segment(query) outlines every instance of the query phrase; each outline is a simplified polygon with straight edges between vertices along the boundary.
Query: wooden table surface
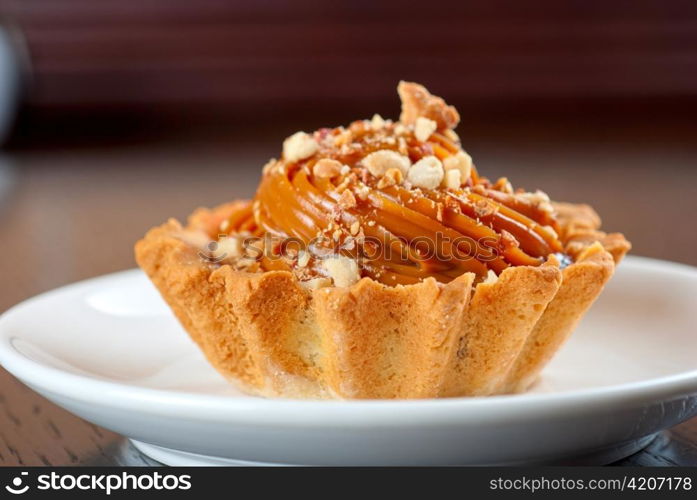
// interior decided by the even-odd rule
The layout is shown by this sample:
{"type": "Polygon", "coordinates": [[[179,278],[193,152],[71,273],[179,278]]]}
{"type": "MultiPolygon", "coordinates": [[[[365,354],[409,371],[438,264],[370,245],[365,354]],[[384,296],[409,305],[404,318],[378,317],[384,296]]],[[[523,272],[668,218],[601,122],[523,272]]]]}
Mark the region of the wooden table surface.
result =
{"type": "MultiPolygon", "coordinates": [[[[199,144],[127,147],[86,150],[6,153],[0,157],[0,312],[35,294],[74,281],[134,266],[131,245],[149,228],[170,216],[183,217],[198,205],[209,205],[252,194],[258,178],[260,165],[278,152],[272,143],[233,142],[223,147],[199,144]],[[8,182],[15,185],[1,195],[8,182]]],[[[697,148],[688,142],[667,144],[633,140],[630,136],[620,143],[589,141],[559,144],[553,141],[477,141],[469,149],[483,174],[491,176],[505,172],[515,185],[544,189],[556,199],[591,202],[603,216],[605,228],[623,231],[634,244],[633,253],[697,265],[697,238],[692,221],[697,207],[697,148]]],[[[140,454],[122,437],[72,416],[22,385],[4,370],[0,370],[0,463],[4,465],[147,465],[156,463],[140,454]]],[[[659,434],[647,448],[618,463],[622,465],[697,465],[697,418],[659,434]]]]}

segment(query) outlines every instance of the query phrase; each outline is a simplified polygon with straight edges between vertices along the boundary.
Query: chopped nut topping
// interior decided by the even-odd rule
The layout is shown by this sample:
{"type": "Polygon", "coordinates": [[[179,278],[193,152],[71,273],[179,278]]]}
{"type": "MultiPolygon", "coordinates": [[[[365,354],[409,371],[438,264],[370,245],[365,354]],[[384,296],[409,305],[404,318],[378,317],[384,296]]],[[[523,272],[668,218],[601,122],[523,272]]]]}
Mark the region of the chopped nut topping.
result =
{"type": "Polygon", "coordinates": [[[323,277],[319,277],[311,279],[304,281],[300,281],[300,285],[309,290],[315,290],[321,288],[328,287],[332,285],[331,279],[323,277]]]}
{"type": "Polygon", "coordinates": [[[352,141],[352,135],[351,131],[347,130],[343,130],[334,137],[334,145],[338,147],[344,146],[348,144],[352,141]]]}
{"type": "Polygon", "coordinates": [[[504,246],[511,247],[518,247],[519,243],[517,239],[511,233],[507,231],[502,229],[500,232],[501,232],[501,240],[504,245],[504,246]]]}
{"type": "Polygon", "coordinates": [[[373,130],[377,130],[382,129],[385,125],[386,123],[384,119],[378,114],[374,114],[371,120],[371,127],[373,130]]]}
{"type": "Polygon", "coordinates": [[[252,211],[254,219],[257,224],[259,224],[260,220],[261,208],[261,204],[259,200],[255,200],[252,206],[252,211]]]}
{"type": "Polygon", "coordinates": [[[241,258],[235,262],[235,267],[240,270],[254,271],[253,267],[257,267],[258,264],[256,260],[251,258],[241,258]]]}
{"type": "Polygon", "coordinates": [[[402,137],[401,136],[398,140],[398,148],[399,152],[405,155],[408,153],[408,146],[406,140],[402,137]]]}
{"type": "Polygon", "coordinates": [[[404,178],[402,171],[395,168],[391,168],[386,171],[384,175],[379,181],[377,185],[378,188],[381,189],[385,187],[401,184],[404,178]]]}
{"type": "Polygon", "coordinates": [[[361,228],[355,238],[356,243],[361,244],[363,244],[365,240],[365,234],[362,228],[361,228]]]}
{"type": "Polygon", "coordinates": [[[215,249],[211,251],[212,255],[217,259],[223,260],[226,259],[240,257],[243,252],[242,244],[240,239],[234,236],[221,238],[216,244],[215,249]]]}
{"type": "Polygon", "coordinates": [[[461,183],[461,171],[457,169],[449,169],[451,170],[446,169],[443,182],[444,186],[449,189],[456,189],[460,187],[461,183]]]}
{"type": "Polygon", "coordinates": [[[463,151],[458,151],[457,153],[444,159],[443,164],[446,171],[456,169],[460,171],[460,177],[461,183],[465,183],[470,178],[472,166],[472,159],[470,155],[463,151]]]}
{"type": "Polygon", "coordinates": [[[353,193],[350,189],[344,190],[339,199],[339,204],[342,208],[347,209],[352,208],[356,206],[356,200],[353,193]]]}
{"type": "Polygon", "coordinates": [[[342,165],[341,163],[332,159],[324,158],[317,161],[313,167],[313,171],[314,175],[320,178],[331,178],[337,176],[341,173],[342,165]]]}
{"type": "Polygon", "coordinates": [[[444,135],[450,140],[456,143],[460,143],[460,139],[458,135],[452,129],[448,129],[444,131],[444,135]]]}
{"type": "Polygon", "coordinates": [[[424,142],[436,131],[437,127],[436,122],[430,119],[422,117],[417,117],[414,128],[414,134],[417,140],[424,142]]]}
{"type": "Polygon", "coordinates": [[[509,194],[513,194],[513,188],[509,180],[505,177],[500,177],[492,187],[493,189],[509,194]]]}
{"type": "Polygon", "coordinates": [[[262,172],[264,175],[268,173],[272,167],[276,164],[277,160],[275,158],[271,158],[262,168],[262,172]]]}
{"type": "Polygon", "coordinates": [[[440,160],[434,156],[426,156],[413,165],[408,171],[407,178],[414,186],[430,189],[434,189],[438,187],[442,181],[444,176],[444,171],[440,160]]]}
{"type": "Polygon", "coordinates": [[[348,258],[344,256],[339,255],[330,257],[322,261],[322,266],[332,280],[335,286],[340,287],[347,287],[352,285],[358,281],[360,277],[358,269],[357,262],[353,259],[348,258]]]}
{"type": "Polygon", "coordinates": [[[550,200],[548,195],[544,191],[538,190],[533,193],[531,192],[523,192],[516,195],[521,199],[529,201],[530,203],[537,204],[545,201],[549,202],[550,200]]]}
{"type": "Polygon", "coordinates": [[[498,277],[494,271],[490,269],[489,269],[486,277],[483,281],[483,283],[488,284],[493,284],[497,282],[498,281],[498,277]]]}
{"type": "Polygon", "coordinates": [[[416,83],[401,81],[398,86],[398,92],[402,102],[402,111],[399,120],[405,124],[414,124],[418,117],[424,117],[435,121],[439,130],[443,130],[455,128],[460,119],[459,115],[455,108],[447,105],[442,98],[430,94],[426,88],[416,83]]]}
{"type": "Polygon", "coordinates": [[[378,189],[382,189],[389,186],[394,185],[394,182],[384,177],[378,181],[377,187],[378,189]]]}
{"type": "Polygon", "coordinates": [[[516,194],[516,197],[523,201],[527,202],[534,206],[538,209],[549,214],[554,213],[554,209],[547,194],[542,191],[538,190],[536,192],[532,193],[525,192],[516,194]]]}
{"type": "Polygon", "coordinates": [[[211,242],[209,236],[202,231],[182,230],[176,234],[177,238],[189,245],[199,249],[208,249],[211,242]]]}
{"type": "Polygon", "coordinates": [[[294,162],[311,157],[313,155],[318,151],[319,145],[312,136],[304,132],[297,132],[286,139],[283,144],[283,155],[285,160],[289,162],[294,162]]]}
{"type": "Polygon", "coordinates": [[[361,181],[365,184],[368,183],[371,174],[370,173],[366,168],[359,168],[359,173],[361,181]]]}
{"type": "Polygon", "coordinates": [[[336,188],[337,192],[341,193],[347,188],[351,181],[352,180],[348,177],[347,177],[342,180],[342,181],[336,188]]]}
{"type": "Polygon", "coordinates": [[[394,128],[394,131],[395,135],[400,136],[407,134],[408,130],[408,129],[405,125],[401,123],[397,123],[394,128]]]}
{"type": "Polygon", "coordinates": [[[383,176],[387,170],[394,168],[399,169],[402,173],[406,173],[411,163],[408,157],[391,150],[379,150],[368,155],[361,161],[371,174],[377,177],[383,176]]]}
{"type": "Polygon", "coordinates": [[[474,205],[474,210],[477,217],[484,217],[493,214],[496,210],[495,206],[486,199],[482,199],[477,201],[474,205]]]}
{"type": "MultiPolygon", "coordinates": [[[[530,258],[543,258],[544,246],[526,245],[523,237],[520,252],[512,246],[520,244],[511,234],[501,230],[500,217],[508,214],[520,223],[516,230],[536,231],[548,241],[550,251],[566,251],[565,241],[553,241],[556,218],[540,212],[553,209],[551,203],[544,193],[515,192],[505,177],[495,181],[477,175],[471,156],[461,149],[459,138],[452,129],[459,119],[455,110],[420,85],[402,82],[398,90],[402,99],[402,122],[387,120],[376,114],[371,118],[355,121],[345,127],[321,128],[310,134],[299,132],[285,140],[283,156],[277,161],[272,160],[264,167],[265,175],[254,199],[262,199],[269,203],[243,206],[239,216],[233,215],[227,220],[215,218],[220,239],[229,231],[236,235],[239,228],[248,228],[249,235],[272,236],[274,240],[266,240],[267,257],[280,255],[283,261],[275,266],[265,259],[249,260],[249,266],[264,272],[287,265],[300,282],[321,277],[313,282],[323,285],[349,286],[365,273],[387,285],[412,283],[437,273],[429,265],[415,270],[403,270],[378,252],[394,241],[384,238],[402,234],[410,246],[412,234],[402,226],[412,224],[413,217],[431,217],[435,226],[454,225],[453,232],[495,235],[495,248],[505,261],[489,262],[488,255],[478,256],[477,282],[494,282],[495,274],[485,275],[487,269],[530,264],[530,258]],[[310,246],[303,251],[285,248],[275,238],[298,233],[310,246]],[[290,205],[309,212],[289,218],[286,213],[290,205]],[[364,253],[376,255],[377,263],[363,264],[364,253]],[[458,221],[470,220],[472,228],[459,227],[458,221]],[[395,210],[404,212],[402,217],[393,217],[395,210]],[[528,217],[516,217],[516,212],[528,217]]],[[[471,267],[455,260],[443,266],[443,277],[452,277],[471,267]]],[[[231,260],[228,265],[237,266],[238,261],[249,258],[249,247],[245,243],[243,254],[231,260]]],[[[418,257],[409,251],[404,256],[410,261],[418,257]]]]}
{"type": "Polygon", "coordinates": [[[356,187],[356,193],[359,199],[363,201],[365,201],[368,197],[370,190],[370,189],[367,185],[363,184],[362,184],[356,187]]]}
{"type": "Polygon", "coordinates": [[[485,187],[480,184],[476,184],[469,188],[470,191],[480,195],[485,196],[487,195],[487,191],[485,187]]]}
{"type": "Polygon", "coordinates": [[[310,254],[304,251],[299,254],[297,262],[297,265],[302,268],[307,266],[309,262],[310,258],[310,254]]]}

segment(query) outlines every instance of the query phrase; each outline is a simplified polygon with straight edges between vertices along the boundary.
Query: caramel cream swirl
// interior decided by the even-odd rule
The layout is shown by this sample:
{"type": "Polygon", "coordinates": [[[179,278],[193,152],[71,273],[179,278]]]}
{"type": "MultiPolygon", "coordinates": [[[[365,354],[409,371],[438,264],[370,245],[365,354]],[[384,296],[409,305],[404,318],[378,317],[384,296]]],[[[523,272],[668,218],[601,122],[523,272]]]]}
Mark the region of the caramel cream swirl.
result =
{"type": "Polygon", "coordinates": [[[434,120],[418,117],[414,123],[390,122],[376,116],[372,121],[356,121],[347,128],[321,129],[312,134],[297,134],[286,141],[282,158],[266,167],[254,200],[234,212],[223,225],[227,234],[274,235],[279,241],[292,240],[307,246],[308,257],[299,252],[278,259],[272,256],[284,252],[283,243],[278,244],[257,261],[261,270],[284,269],[294,271],[303,279],[326,275],[322,268],[322,256],[338,252],[357,261],[360,274],[390,285],[414,283],[431,276],[442,282],[448,282],[466,272],[473,272],[483,280],[491,270],[497,274],[509,266],[541,265],[549,255],[563,250],[557,235],[558,228],[549,199],[542,193],[515,192],[505,177],[493,183],[478,174],[468,155],[461,150],[457,137],[434,120]]]}

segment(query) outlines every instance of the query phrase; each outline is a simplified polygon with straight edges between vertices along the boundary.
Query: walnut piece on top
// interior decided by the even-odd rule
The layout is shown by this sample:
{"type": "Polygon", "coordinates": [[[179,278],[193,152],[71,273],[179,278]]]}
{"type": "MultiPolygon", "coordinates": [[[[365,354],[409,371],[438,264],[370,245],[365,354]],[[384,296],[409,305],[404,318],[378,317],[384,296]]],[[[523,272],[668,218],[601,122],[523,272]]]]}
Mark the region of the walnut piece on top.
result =
{"type": "Polygon", "coordinates": [[[400,117],[400,121],[405,124],[415,124],[417,119],[421,117],[432,120],[437,123],[438,130],[454,129],[460,121],[460,117],[457,111],[453,106],[449,106],[442,98],[433,95],[423,86],[417,83],[401,81],[398,86],[398,93],[402,102],[402,111],[400,117]]]}

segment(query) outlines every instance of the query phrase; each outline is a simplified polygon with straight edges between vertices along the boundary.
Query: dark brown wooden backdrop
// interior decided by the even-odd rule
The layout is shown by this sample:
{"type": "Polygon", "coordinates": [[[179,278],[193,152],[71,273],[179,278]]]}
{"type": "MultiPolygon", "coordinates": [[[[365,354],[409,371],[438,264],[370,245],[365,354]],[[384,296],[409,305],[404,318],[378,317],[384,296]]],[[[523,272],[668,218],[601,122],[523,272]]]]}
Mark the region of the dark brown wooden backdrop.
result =
{"type": "Polygon", "coordinates": [[[609,2],[543,0],[534,2],[497,1],[354,1],[350,2],[201,0],[0,0],[2,17],[21,31],[30,55],[32,74],[23,114],[24,132],[49,127],[73,117],[81,124],[90,116],[89,130],[125,121],[128,130],[154,122],[153,128],[230,125],[236,120],[293,120],[298,109],[309,115],[332,108],[338,119],[366,115],[378,109],[389,115],[395,107],[395,84],[400,78],[421,81],[469,113],[472,120],[493,114],[512,116],[545,112],[629,114],[640,119],[657,108],[682,116],[695,109],[697,94],[697,2],[681,0],[620,0],[609,2]]]}

